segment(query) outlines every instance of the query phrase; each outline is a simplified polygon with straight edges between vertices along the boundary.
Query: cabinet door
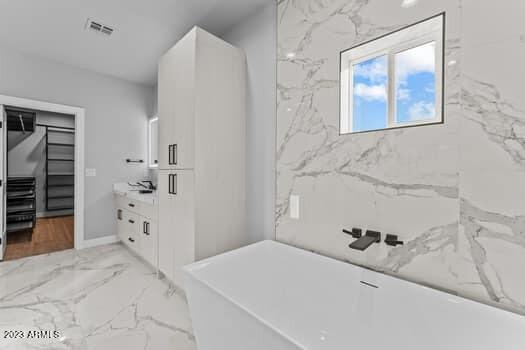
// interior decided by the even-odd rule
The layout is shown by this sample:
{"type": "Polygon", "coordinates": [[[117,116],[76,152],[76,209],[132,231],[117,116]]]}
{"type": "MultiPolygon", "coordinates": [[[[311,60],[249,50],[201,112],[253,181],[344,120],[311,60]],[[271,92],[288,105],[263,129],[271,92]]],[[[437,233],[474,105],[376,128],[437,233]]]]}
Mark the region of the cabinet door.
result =
{"type": "Polygon", "coordinates": [[[158,266],[157,250],[158,244],[157,226],[157,222],[145,217],[141,217],[141,229],[139,237],[140,254],[145,260],[153,266],[156,267],[158,266]]]}
{"type": "Polygon", "coordinates": [[[159,262],[159,269],[172,281],[181,287],[182,281],[180,270],[181,266],[194,262],[194,175],[192,170],[181,170],[179,171],[159,171],[159,228],[158,226],[159,246],[158,256],[159,262]]]}
{"type": "Polygon", "coordinates": [[[1,195],[0,200],[0,261],[4,259],[4,256],[7,244],[7,238],[6,211],[7,210],[6,203],[7,194],[6,196],[7,173],[7,163],[6,159],[8,150],[6,146],[7,144],[7,122],[6,113],[3,105],[0,105],[0,123],[3,123],[4,127],[0,129],[0,181],[2,181],[0,191],[1,195]]]}
{"type": "Polygon", "coordinates": [[[158,87],[159,133],[159,169],[186,169],[194,167],[194,112],[195,98],[194,94],[195,76],[194,72],[195,58],[195,34],[193,30],[182,39],[162,57],[159,64],[158,87]]]}
{"type": "Polygon", "coordinates": [[[117,234],[119,239],[120,239],[123,243],[126,238],[126,227],[124,219],[124,209],[120,208],[116,208],[117,228],[117,234]]]}
{"type": "Polygon", "coordinates": [[[165,276],[171,280],[173,275],[174,237],[173,231],[175,227],[175,223],[174,216],[171,214],[174,210],[174,199],[171,194],[170,172],[166,170],[160,170],[158,176],[159,223],[158,238],[159,243],[158,256],[158,263],[159,269],[165,276]]]}
{"type": "Polygon", "coordinates": [[[158,139],[158,155],[159,169],[168,169],[171,167],[170,163],[172,143],[174,143],[173,138],[174,123],[173,112],[175,108],[173,104],[172,96],[173,94],[173,68],[170,64],[169,57],[166,56],[161,59],[159,66],[158,77],[158,139]]]}

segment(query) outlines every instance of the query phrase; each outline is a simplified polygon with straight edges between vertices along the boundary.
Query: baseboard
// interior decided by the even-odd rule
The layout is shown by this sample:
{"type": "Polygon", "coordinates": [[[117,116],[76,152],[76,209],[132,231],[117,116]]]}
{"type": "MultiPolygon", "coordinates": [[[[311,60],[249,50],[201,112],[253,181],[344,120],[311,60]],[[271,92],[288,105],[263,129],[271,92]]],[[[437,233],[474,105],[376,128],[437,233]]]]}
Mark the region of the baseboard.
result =
{"type": "Polygon", "coordinates": [[[65,211],[47,212],[37,212],[36,215],[37,218],[60,217],[58,216],[74,216],[74,211],[70,210],[63,210],[65,211]]]}
{"type": "Polygon", "coordinates": [[[111,244],[119,241],[117,235],[112,235],[110,236],[106,236],[98,238],[86,240],[82,241],[80,247],[75,248],[77,249],[83,249],[104,245],[111,244]]]}

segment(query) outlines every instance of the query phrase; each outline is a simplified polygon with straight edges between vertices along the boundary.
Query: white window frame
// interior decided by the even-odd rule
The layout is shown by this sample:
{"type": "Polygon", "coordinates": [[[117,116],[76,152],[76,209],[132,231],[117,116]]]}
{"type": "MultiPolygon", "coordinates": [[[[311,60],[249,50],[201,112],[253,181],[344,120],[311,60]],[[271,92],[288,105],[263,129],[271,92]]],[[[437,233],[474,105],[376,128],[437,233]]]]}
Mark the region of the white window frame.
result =
{"type": "Polygon", "coordinates": [[[420,125],[427,125],[443,123],[444,112],[443,101],[444,53],[443,49],[444,43],[445,14],[443,13],[401,29],[397,31],[341,52],[340,59],[340,134],[358,133],[420,125]],[[397,122],[395,62],[396,55],[410,49],[425,45],[435,41],[435,118],[431,119],[397,122]],[[383,129],[376,129],[353,131],[353,84],[354,80],[353,73],[355,65],[382,56],[387,56],[387,80],[386,84],[387,96],[386,106],[387,110],[386,121],[387,126],[383,129]],[[423,32],[417,30],[420,25],[428,25],[430,28],[423,32]],[[408,35],[407,39],[402,37],[408,35]]]}

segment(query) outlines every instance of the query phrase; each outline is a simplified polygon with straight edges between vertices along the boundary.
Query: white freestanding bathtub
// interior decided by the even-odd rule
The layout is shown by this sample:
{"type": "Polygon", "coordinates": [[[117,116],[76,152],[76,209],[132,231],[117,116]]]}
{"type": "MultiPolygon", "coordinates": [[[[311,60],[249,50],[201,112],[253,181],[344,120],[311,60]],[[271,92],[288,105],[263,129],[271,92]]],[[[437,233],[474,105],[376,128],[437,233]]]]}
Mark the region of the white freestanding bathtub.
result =
{"type": "Polygon", "coordinates": [[[431,350],[525,350],[525,317],[351,265],[272,241],[265,241],[196,263],[186,267],[186,289],[198,350],[282,350],[286,349],[431,350]]]}

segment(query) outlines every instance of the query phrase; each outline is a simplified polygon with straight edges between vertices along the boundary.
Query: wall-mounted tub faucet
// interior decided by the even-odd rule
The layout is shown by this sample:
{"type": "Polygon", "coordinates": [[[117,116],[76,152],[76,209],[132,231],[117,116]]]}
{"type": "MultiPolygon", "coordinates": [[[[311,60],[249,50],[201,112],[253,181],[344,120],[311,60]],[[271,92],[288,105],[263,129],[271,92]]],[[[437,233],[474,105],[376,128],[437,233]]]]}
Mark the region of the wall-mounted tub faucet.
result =
{"type": "Polygon", "coordinates": [[[381,233],[377,231],[367,230],[364,236],[362,236],[355,241],[349,245],[350,248],[362,251],[366,249],[374,243],[380,243],[381,241],[381,233]]]}
{"type": "MultiPolygon", "coordinates": [[[[350,235],[357,240],[349,245],[350,248],[362,251],[366,249],[374,243],[381,243],[381,233],[378,231],[367,230],[364,236],[362,234],[362,229],[353,227],[351,231],[344,229],[341,231],[344,233],[350,235]]],[[[395,247],[398,245],[402,245],[405,243],[403,241],[399,240],[397,235],[390,234],[386,234],[386,237],[384,241],[387,245],[395,247]]]]}

